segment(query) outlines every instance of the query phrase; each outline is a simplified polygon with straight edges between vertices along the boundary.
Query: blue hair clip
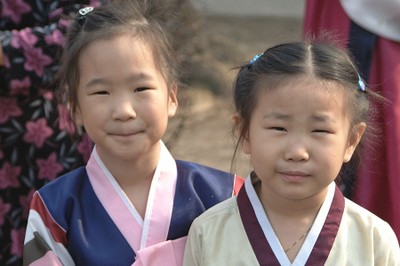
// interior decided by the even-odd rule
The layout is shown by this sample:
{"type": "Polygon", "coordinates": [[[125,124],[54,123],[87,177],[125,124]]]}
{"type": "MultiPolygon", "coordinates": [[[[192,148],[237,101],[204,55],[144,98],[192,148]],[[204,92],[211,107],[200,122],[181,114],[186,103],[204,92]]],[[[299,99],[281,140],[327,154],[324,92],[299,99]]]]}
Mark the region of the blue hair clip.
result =
{"type": "Polygon", "coordinates": [[[358,76],[358,89],[363,92],[366,92],[366,88],[365,84],[359,74],[358,76]]]}
{"type": "Polygon", "coordinates": [[[255,62],[265,53],[263,52],[261,53],[260,53],[254,56],[250,62],[248,63],[251,65],[255,63],[253,62],[255,62]]]}

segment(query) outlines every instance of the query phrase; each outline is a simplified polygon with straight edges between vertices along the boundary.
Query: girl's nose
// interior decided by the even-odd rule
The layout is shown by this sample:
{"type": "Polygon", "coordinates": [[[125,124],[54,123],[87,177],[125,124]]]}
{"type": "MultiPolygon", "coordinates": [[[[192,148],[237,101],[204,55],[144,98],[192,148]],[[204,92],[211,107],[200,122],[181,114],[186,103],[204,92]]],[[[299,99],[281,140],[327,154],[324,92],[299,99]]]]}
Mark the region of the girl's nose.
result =
{"type": "Polygon", "coordinates": [[[294,143],[293,142],[288,144],[287,149],[286,147],[284,158],[285,156],[285,160],[292,161],[296,161],[300,162],[301,161],[305,161],[309,160],[309,152],[305,144],[298,141],[294,143]]]}
{"type": "Polygon", "coordinates": [[[115,100],[113,104],[114,105],[112,115],[113,120],[117,120],[124,121],[136,118],[136,113],[134,109],[134,106],[131,100],[126,98],[119,98],[119,100],[115,100]]]}

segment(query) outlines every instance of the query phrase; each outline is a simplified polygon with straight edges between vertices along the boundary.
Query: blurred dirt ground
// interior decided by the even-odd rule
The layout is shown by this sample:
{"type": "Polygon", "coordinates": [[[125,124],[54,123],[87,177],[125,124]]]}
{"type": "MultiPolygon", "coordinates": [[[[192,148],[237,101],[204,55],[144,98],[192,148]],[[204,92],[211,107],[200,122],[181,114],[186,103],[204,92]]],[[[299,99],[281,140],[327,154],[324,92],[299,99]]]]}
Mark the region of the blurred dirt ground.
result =
{"type": "MultiPolygon", "coordinates": [[[[272,17],[233,17],[211,16],[204,19],[203,31],[197,34],[201,35],[200,40],[206,41],[209,47],[199,60],[198,69],[194,69],[199,78],[189,81],[189,89],[179,93],[187,96],[182,102],[178,115],[171,120],[168,131],[164,139],[176,159],[181,159],[200,163],[227,171],[231,171],[231,164],[235,143],[232,128],[231,118],[233,111],[231,96],[231,89],[236,70],[232,69],[251,59],[256,54],[260,53],[270,46],[283,42],[301,40],[302,19],[296,18],[272,17]]],[[[233,172],[245,177],[251,169],[248,158],[240,152],[233,172]]]]}

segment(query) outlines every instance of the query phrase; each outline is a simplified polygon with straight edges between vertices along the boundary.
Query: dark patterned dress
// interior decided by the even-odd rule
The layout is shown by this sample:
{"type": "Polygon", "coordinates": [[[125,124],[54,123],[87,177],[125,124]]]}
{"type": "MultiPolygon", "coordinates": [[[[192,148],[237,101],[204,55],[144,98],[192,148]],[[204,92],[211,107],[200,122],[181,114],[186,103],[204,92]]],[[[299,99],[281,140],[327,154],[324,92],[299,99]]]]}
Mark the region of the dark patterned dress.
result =
{"type": "Polygon", "coordinates": [[[66,108],[57,103],[52,89],[49,85],[57,70],[59,56],[64,39],[63,34],[66,24],[65,20],[59,19],[61,14],[67,14],[78,9],[84,5],[98,6],[105,0],[90,0],[84,1],[62,0],[57,1],[45,0],[0,0],[0,40],[5,58],[4,66],[0,68],[0,265],[20,265],[21,261],[24,235],[29,206],[33,192],[49,181],[85,163],[90,155],[92,144],[85,135],[81,139],[72,138],[76,130],[69,119],[69,114],[66,108]]]}

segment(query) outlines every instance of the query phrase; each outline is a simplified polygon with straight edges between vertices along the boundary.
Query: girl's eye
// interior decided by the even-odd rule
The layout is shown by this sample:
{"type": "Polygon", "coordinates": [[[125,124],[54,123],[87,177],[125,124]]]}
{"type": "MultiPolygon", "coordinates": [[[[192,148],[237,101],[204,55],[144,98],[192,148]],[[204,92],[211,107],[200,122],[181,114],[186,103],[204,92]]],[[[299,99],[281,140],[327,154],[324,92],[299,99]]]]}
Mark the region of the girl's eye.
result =
{"type": "Polygon", "coordinates": [[[141,87],[137,88],[133,91],[136,92],[141,92],[145,91],[149,89],[148,87],[141,87]]]}
{"type": "Polygon", "coordinates": [[[316,129],[318,130],[314,130],[311,132],[316,133],[332,133],[330,131],[321,129],[316,129]]]}
{"type": "Polygon", "coordinates": [[[287,131],[285,128],[281,127],[271,127],[270,129],[278,131],[287,131]]]}
{"type": "Polygon", "coordinates": [[[94,95],[108,95],[109,94],[108,91],[97,91],[92,94],[94,95]]]}

